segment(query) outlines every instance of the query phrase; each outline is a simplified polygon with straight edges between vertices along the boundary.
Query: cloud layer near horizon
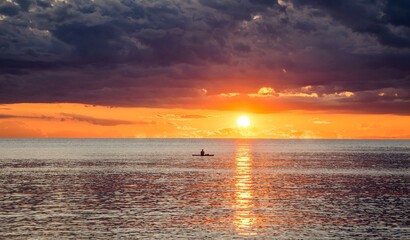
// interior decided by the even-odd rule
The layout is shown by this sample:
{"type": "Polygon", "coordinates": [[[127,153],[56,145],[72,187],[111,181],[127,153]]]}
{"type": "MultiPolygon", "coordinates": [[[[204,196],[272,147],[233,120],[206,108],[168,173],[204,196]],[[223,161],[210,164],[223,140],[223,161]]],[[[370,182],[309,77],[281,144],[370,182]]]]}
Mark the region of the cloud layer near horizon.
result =
{"type": "Polygon", "coordinates": [[[406,1],[361,1],[243,0],[193,0],[189,1],[167,0],[156,1],[108,0],[85,1],[79,0],[54,1],[32,0],[9,0],[0,3],[0,103],[41,102],[66,102],[96,104],[111,106],[204,108],[217,109],[239,109],[243,106],[249,106],[249,111],[273,112],[294,109],[377,113],[410,114],[410,3],[406,1]],[[273,90],[267,93],[261,92],[262,87],[273,90]]]}

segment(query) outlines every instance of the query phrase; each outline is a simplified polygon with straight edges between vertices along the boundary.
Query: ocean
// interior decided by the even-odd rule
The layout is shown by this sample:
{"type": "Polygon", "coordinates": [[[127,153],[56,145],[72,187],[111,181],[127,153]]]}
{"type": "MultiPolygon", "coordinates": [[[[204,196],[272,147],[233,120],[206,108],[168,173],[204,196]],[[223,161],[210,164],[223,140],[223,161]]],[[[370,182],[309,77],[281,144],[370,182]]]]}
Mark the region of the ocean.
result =
{"type": "Polygon", "coordinates": [[[208,139],[0,139],[0,239],[7,239],[242,239],[410,239],[410,140],[290,140],[208,139]],[[216,156],[210,157],[192,157],[202,149],[216,156]]]}

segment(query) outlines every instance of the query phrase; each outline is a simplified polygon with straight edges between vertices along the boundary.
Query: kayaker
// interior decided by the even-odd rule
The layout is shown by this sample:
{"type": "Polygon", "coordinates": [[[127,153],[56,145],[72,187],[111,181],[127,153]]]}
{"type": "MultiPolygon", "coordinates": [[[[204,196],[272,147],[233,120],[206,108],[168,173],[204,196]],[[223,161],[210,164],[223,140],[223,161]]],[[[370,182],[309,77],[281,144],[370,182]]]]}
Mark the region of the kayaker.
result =
{"type": "Polygon", "coordinates": [[[201,156],[204,156],[205,154],[204,150],[202,149],[200,153],[201,156]]]}

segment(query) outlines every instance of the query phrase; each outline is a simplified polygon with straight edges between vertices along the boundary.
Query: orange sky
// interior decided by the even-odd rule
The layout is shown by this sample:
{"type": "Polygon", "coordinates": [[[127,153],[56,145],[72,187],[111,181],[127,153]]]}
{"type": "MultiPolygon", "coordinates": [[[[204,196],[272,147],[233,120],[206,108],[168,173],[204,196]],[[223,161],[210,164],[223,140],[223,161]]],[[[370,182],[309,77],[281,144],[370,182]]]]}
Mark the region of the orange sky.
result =
{"type": "Polygon", "coordinates": [[[240,137],[251,138],[385,138],[406,139],[410,138],[410,130],[406,127],[410,121],[410,116],[406,116],[383,114],[333,114],[322,112],[290,111],[275,113],[262,114],[232,111],[181,109],[107,107],[78,104],[27,104],[6,104],[0,105],[0,137],[53,137],[128,138],[188,138],[197,137],[220,138],[236,138],[240,137]],[[248,128],[239,128],[236,123],[237,118],[243,115],[249,116],[252,125],[248,128]]]}

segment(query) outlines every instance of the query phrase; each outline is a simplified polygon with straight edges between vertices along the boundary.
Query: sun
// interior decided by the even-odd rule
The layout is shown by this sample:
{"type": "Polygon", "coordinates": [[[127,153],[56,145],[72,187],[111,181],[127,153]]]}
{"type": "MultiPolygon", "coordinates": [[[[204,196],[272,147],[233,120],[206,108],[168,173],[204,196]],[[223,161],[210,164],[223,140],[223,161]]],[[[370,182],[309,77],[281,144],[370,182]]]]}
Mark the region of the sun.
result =
{"type": "Polygon", "coordinates": [[[249,127],[251,122],[249,118],[246,116],[242,116],[237,119],[237,124],[239,127],[243,127],[244,128],[249,127]]]}

